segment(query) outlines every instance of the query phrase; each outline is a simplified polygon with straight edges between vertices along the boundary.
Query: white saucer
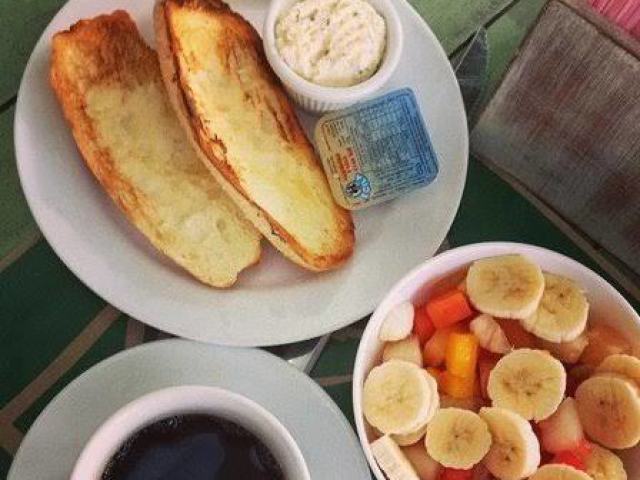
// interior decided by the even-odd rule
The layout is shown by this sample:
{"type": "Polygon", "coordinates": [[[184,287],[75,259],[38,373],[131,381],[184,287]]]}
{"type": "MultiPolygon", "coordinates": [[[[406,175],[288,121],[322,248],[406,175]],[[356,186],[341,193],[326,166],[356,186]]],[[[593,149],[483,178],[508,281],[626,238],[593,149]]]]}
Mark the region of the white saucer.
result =
{"type": "MultiPolygon", "coordinates": [[[[386,90],[410,86],[415,92],[439,160],[439,175],[434,183],[399,199],[355,213],[356,243],[354,258],[340,270],[324,274],[313,274],[293,265],[265,244],[262,263],[245,271],[233,289],[220,291],[202,285],[155,251],[121,214],[85,167],[48,82],[50,39],[55,32],[66,29],[76,21],[120,8],[129,11],[148,41],[153,44],[151,12],[155,0],[70,0],[59,12],[40,38],[26,69],[18,97],[15,118],[15,147],[21,181],[29,206],[43,233],[60,258],[86,285],[111,304],[140,321],[179,336],[218,344],[251,346],[283,344],[315,337],[353,323],[369,314],[393,284],[413,266],[429,258],[443,241],[456,213],[466,177],[468,146],[466,117],[457,81],[445,54],[433,33],[406,0],[397,0],[396,5],[405,33],[403,57],[386,90]]],[[[237,0],[230,3],[260,30],[269,3],[265,0],[237,0]]],[[[316,119],[301,114],[304,123],[310,133],[316,119]]]]}
{"type": "Polygon", "coordinates": [[[298,443],[313,479],[322,480],[336,479],[371,480],[369,468],[353,430],[342,413],[326,393],[312,380],[279,358],[260,350],[217,347],[189,341],[172,339],[148,344],[124,351],[98,364],[69,384],[45,409],[33,424],[14,459],[7,480],[64,480],[68,479],[76,459],[86,442],[99,425],[122,406],[145,393],[171,386],[184,385],[203,385],[220,387],[245,396],[261,405],[278,418],[298,443]]]}

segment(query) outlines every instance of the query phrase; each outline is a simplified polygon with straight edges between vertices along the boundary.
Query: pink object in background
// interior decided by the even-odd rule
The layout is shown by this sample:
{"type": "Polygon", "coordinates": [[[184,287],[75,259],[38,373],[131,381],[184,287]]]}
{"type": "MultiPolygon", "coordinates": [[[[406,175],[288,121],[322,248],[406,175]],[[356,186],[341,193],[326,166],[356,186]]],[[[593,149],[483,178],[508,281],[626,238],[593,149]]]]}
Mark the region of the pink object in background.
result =
{"type": "Polygon", "coordinates": [[[590,0],[591,5],[598,11],[640,40],[640,0],[590,0]]]}

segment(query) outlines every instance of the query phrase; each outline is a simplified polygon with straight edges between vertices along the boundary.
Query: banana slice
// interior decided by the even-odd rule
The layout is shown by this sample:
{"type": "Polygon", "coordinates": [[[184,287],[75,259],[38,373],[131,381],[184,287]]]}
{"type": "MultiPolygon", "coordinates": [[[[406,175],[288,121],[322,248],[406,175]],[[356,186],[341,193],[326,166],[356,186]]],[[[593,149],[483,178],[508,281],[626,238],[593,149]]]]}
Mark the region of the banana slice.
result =
{"type": "Polygon", "coordinates": [[[385,434],[398,434],[402,435],[414,432],[420,428],[431,419],[438,405],[437,382],[422,369],[414,364],[399,360],[390,360],[372,369],[364,383],[363,394],[363,410],[365,417],[369,424],[385,434]]]}
{"type": "Polygon", "coordinates": [[[403,447],[412,445],[418,443],[424,436],[426,432],[427,426],[427,422],[423,426],[416,431],[408,434],[402,435],[391,435],[391,437],[397,445],[403,447]]]}
{"type": "Polygon", "coordinates": [[[545,340],[558,343],[563,342],[569,342],[575,339],[584,332],[587,322],[589,305],[583,291],[579,288],[577,284],[568,278],[548,273],[543,273],[545,286],[541,301],[536,311],[531,315],[521,320],[521,325],[528,331],[545,340]]]}
{"type": "Polygon", "coordinates": [[[466,278],[466,288],[468,296],[476,309],[483,313],[503,318],[525,319],[532,315],[537,309],[543,294],[544,286],[544,278],[540,267],[521,255],[507,255],[478,260],[471,265],[466,278]]]}
{"type": "Polygon", "coordinates": [[[438,411],[428,425],[425,440],[425,444],[428,454],[435,460],[446,467],[461,469],[469,469],[480,462],[490,449],[492,440],[486,422],[477,414],[468,410],[453,408],[446,408],[438,411]]]}
{"type": "Polygon", "coordinates": [[[590,476],[586,473],[567,465],[551,464],[542,467],[532,476],[528,480],[592,480],[590,476]]]}
{"type": "Polygon", "coordinates": [[[483,461],[491,474],[501,480],[521,480],[533,474],[537,469],[540,463],[540,446],[537,438],[529,422],[517,414],[508,410],[495,408],[481,408],[479,415],[488,424],[492,439],[491,449],[483,461]]]}
{"type": "Polygon", "coordinates": [[[589,437],[607,448],[618,449],[632,448],[640,442],[640,399],[638,387],[625,377],[614,374],[597,374],[582,383],[577,389],[575,395],[579,415],[584,430],[589,437]]]}
{"type": "Polygon", "coordinates": [[[597,367],[596,372],[601,373],[612,373],[621,375],[630,379],[640,386],[640,359],[626,354],[615,354],[605,358],[601,364],[597,367]]]}
{"type": "MultiPolygon", "coordinates": [[[[396,444],[402,447],[413,445],[419,442],[425,435],[428,423],[427,421],[415,431],[405,434],[392,434],[390,435],[396,444]]],[[[427,378],[428,383],[435,382],[436,388],[431,391],[433,392],[431,402],[432,409],[427,416],[429,421],[440,407],[440,396],[437,390],[437,382],[431,374],[425,370],[421,371],[427,378]]]]}
{"type": "Polygon", "coordinates": [[[492,401],[493,406],[507,409],[517,413],[526,419],[540,421],[552,415],[561,403],[564,396],[566,385],[566,372],[562,363],[543,350],[520,349],[512,352],[500,359],[489,375],[487,390],[489,397],[492,401]]]}
{"type": "Polygon", "coordinates": [[[371,445],[371,450],[374,457],[378,464],[389,480],[420,480],[414,468],[398,446],[390,437],[386,435],[374,441],[371,445]]]}
{"type": "Polygon", "coordinates": [[[381,341],[399,341],[409,336],[413,328],[414,318],[415,313],[413,304],[409,302],[402,302],[391,309],[387,315],[380,328],[378,336],[381,341]]]}
{"type": "Polygon", "coordinates": [[[422,352],[418,335],[412,334],[405,339],[393,342],[386,342],[383,349],[382,361],[385,362],[393,359],[402,360],[415,364],[421,368],[423,365],[423,361],[422,352]]]}
{"type": "Polygon", "coordinates": [[[476,337],[481,347],[491,352],[501,354],[505,354],[512,350],[512,346],[502,328],[494,318],[487,314],[481,314],[471,321],[469,325],[470,330],[476,337]]]}
{"type": "Polygon", "coordinates": [[[627,475],[622,460],[615,454],[606,449],[594,444],[589,455],[585,460],[585,472],[594,480],[627,480],[627,475]]]}

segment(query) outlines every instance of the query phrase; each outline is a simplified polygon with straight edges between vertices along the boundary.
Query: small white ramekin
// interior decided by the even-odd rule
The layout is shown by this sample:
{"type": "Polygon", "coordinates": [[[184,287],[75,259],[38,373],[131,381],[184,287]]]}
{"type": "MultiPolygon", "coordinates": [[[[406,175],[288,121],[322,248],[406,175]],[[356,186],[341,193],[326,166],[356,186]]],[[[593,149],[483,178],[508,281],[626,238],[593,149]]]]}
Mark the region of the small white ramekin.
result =
{"type": "Polygon", "coordinates": [[[383,59],[378,69],[373,76],[361,83],[350,87],[328,87],[315,84],[303,78],[290,68],[280,55],[276,45],[275,34],[275,24],[282,14],[300,0],[271,0],[263,31],[263,43],[267,59],[276,74],[281,80],[291,97],[305,110],[317,113],[321,113],[340,109],[369,98],[387,83],[399,63],[403,46],[403,31],[401,21],[393,4],[395,0],[367,0],[385,20],[387,30],[386,47],[383,59]]]}
{"type": "Polygon", "coordinates": [[[312,480],[301,452],[294,439],[276,417],[256,403],[243,396],[215,387],[188,385],[167,388],[150,393],[135,400],[120,409],[101,426],[90,439],[79,457],[69,480],[99,480],[109,460],[122,444],[136,432],[158,420],[176,415],[195,413],[211,414],[235,422],[253,433],[262,440],[280,463],[286,479],[312,480]]]}
{"type": "MultiPolygon", "coordinates": [[[[541,266],[543,270],[566,276],[576,281],[585,291],[590,303],[590,318],[612,326],[624,332],[635,347],[634,355],[640,354],[640,317],[619,292],[604,279],[591,270],[576,261],[561,254],[539,247],[523,244],[503,242],[489,242],[464,246],[447,251],[428,260],[411,271],[395,285],[378,306],[368,323],[360,342],[355,362],[353,377],[353,404],[355,420],[360,441],[370,466],[377,480],[386,480],[373,456],[370,446],[374,433],[365,421],[362,406],[362,392],[365,378],[373,367],[380,362],[383,342],[379,340],[378,334],[384,319],[391,308],[401,302],[410,301],[415,304],[422,304],[426,299],[432,286],[447,277],[468,268],[473,261],[487,257],[509,254],[523,254],[541,266]]],[[[640,478],[640,446],[625,452],[623,457],[629,478],[640,478]]]]}

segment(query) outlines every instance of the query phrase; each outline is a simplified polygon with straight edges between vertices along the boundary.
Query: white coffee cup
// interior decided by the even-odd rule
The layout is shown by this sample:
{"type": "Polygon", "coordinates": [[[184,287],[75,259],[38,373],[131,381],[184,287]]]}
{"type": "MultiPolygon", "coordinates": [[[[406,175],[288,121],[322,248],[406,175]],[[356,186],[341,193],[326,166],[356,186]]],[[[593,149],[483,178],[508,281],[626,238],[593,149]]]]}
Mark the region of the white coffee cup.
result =
{"type": "Polygon", "coordinates": [[[99,480],[108,462],[124,442],[136,432],[157,421],[171,416],[197,413],[210,414],[233,422],[247,429],[265,444],[279,463],[286,479],[299,480],[310,480],[310,475],[302,454],[294,439],[277,418],[255,402],[235,393],[215,387],[197,386],[180,386],[159,390],[145,395],[124,406],[103,423],[90,439],[78,459],[69,480],[99,480]]]}

